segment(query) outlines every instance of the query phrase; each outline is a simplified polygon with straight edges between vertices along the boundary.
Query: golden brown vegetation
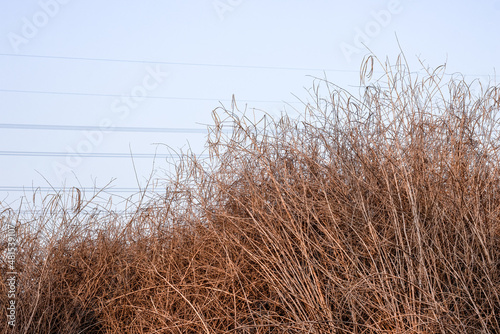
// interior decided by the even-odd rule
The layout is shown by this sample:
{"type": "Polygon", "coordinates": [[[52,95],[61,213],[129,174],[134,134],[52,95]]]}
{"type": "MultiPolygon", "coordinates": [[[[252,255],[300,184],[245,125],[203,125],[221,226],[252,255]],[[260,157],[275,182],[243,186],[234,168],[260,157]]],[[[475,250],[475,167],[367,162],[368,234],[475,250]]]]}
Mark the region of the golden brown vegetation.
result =
{"type": "MultiPolygon", "coordinates": [[[[138,209],[134,216],[127,219],[115,215],[99,216],[83,213],[92,204],[70,195],[75,203],[63,202],[61,193],[48,203],[43,214],[22,222],[13,212],[4,212],[1,229],[5,231],[9,219],[17,220],[18,250],[16,260],[18,283],[16,328],[11,329],[2,318],[0,325],[4,333],[500,333],[500,191],[499,136],[500,88],[495,86],[482,90],[454,77],[444,84],[442,68],[420,79],[409,73],[401,57],[394,67],[384,64],[385,78],[371,81],[374,58],[369,57],[362,68],[362,83],[370,81],[360,99],[324,80],[311,92],[315,103],[309,103],[300,120],[283,117],[276,122],[267,117],[256,123],[237,110],[226,110],[224,119],[214,114],[215,126],[211,128],[208,142],[211,158],[204,162],[185,154],[164,194],[138,209]],[[228,122],[235,129],[229,136],[223,131],[228,122]]],[[[1,265],[0,312],[5,315],[7,305],[6,262],[1,265]]]]}

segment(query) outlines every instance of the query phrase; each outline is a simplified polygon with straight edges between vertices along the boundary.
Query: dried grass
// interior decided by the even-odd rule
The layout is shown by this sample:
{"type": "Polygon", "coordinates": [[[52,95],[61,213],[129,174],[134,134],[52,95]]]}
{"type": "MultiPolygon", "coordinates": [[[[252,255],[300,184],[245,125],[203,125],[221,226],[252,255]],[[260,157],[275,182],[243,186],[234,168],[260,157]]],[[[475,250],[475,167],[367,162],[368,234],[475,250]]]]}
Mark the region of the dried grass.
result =
{"type": "MultiPolygon", "coordinates": [[[[45,213],[25,222],[6,210],[0,230],[5,231],[8,219],[19,219],[17,232],[19,244],[16,262],[18,283],[16,328],[12,329],[2,320],[0,327],[4,333],[500,333],[500,208],[499,125],[500,87],[483,88],[455,77],[443,84],[443,67],[420,79],[411,74],[401,57],[394,66],[379,64],[386,71],[385,79],[371,80],[375,58],[369,57],[362,68],[362,84],[371,81],[358,99],[325,80],[314,85],[309,103],[300,119],[265,117],[257,121],[235,107],[215,114],[208,141],[211,158],[206,162],[186,154],[168,183],[166,193],[138,209],[133,217],[95,216],[82,209],[93,204],[72,193],[72,202],[61,198],[47,203],[45,213]],[[228,124],[234,128],[231,135],[224,131],[228,124]]],[[[1,262],[0,311],[5,315],[7,303],[6,264],[1,262]]]]}

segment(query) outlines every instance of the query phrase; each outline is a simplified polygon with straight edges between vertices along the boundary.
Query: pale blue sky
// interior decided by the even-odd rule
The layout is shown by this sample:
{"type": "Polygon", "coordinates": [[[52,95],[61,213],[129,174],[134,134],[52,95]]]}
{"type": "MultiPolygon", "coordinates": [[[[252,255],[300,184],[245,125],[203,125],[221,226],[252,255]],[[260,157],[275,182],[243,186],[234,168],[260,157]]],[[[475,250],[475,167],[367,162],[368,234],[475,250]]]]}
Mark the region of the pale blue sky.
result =
{"type": "MultiPolygon", "coordinates": [[[[470,81],[477,77],[487,83],[500,68],[500,0],[458,1],[397,0],[385,1],[329,1],[323,0],[291,1],[209,0],[184,1],[70,0],[12,1],[0,0],[0,124],[95,126],[107,122],[117,127],[200,128],[211,121],[211,111],[222,103],[228,105],[233,93],[241,106],[260,108],[273,114],[292,109],[284,103],[301,108],[294,96],[305,97],[313,76],[323,77],[323,69],[329,80],[344,87],[353,87],[358,84],[360,62],[368,51],[359,47],[362,41],[379,57],[394,60],[399,52],[395,33],[414,71],[421,71],[417,56],[427,65],[435,67],[447,62],[447,73],[462,72],[470,81]],[[148,96],[125,102],[123,95],[144,95],[148,96]]],[[[29,195],[31,186],[72,186],[78,184],[88,187],[104,185],[115,177],[114,186],[120,188],[137,188],[133,165],[129,158],[119,158],[46,156],[45,152],[71,152],[75,155],[84,151],[90,154],[129,153],[129,147],[137,154],[168,153],[165,148],[153,143],[163,143],[175,148],[191,146],[198,153],[204,146],[204,133],[112,132],[101,135],[77,130],[6,129],[0,129],[0,202],[19,204],[19,187],[25,186],[29,195]]],[[[139,179],[144,180],[153,168],[151,158],[139,158],[135,160],[139,179]]],[[[157,159],[155,166],[159,170],[167,166],[163,159],[157,159]]]]}

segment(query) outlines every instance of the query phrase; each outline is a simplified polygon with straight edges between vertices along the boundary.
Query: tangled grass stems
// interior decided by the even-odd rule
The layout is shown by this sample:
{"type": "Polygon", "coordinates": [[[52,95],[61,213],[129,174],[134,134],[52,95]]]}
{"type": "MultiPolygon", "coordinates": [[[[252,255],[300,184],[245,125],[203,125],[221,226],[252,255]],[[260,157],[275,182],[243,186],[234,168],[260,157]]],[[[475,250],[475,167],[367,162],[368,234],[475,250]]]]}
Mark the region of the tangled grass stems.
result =
{"type": "MultiPolygon", "coordinates": [[[[359,99],[324,79],[316,82],[301,118],[255,119],[235,107],[216,111],[207,144],[211,159],[203,161],[192,155],[184,154],[175,172],[166,183],[166,192],[137,207],[136,213],[127,219],[113,214],[97,216],[80,209],[93,206],[76,190],[65,201],[47,202],[42,214],[26,221],[5,210],[0,230],[5,231],[8,221],[17,220],[18,249],[16,260],[18,279],[16,327],[0,322],[3,333],[412,333],[499,333],[500,327],[500,195],[499,133],[500,88],[495,86],[485,88],[455,77],[444,83],[444,68],[438,68],[421,79],[410,73],[403,56],[392,66],[370,57],[363,63],[361,74],[362,90],[359,99]],[[387,76],[373,80],[373,66],[382,66],[387,76]],[[229,123],[234,132],[224,131],[229,123]]],[[[7,305],[6,262],[1,262],[0,309],[5,314],[7,305]]]]}

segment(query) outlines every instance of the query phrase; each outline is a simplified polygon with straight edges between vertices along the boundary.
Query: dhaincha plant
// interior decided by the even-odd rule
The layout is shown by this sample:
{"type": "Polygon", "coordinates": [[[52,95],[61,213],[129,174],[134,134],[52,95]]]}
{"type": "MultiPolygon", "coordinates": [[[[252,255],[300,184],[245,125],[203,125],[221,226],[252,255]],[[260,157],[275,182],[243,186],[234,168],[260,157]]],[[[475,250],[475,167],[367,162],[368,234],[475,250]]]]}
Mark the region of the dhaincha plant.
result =
{"type": "MultiPolygon", "coordinates": [[[[16,326],[10,327],[4,315],[0,325],[2,333],[500,333],[500,179],[499,146],[500,87],[465,81],[463,77],[445,75],[443,66],[420,77],[410,71],[401,55],[393,66],[368,56],[361,69],[361,95],[355,96],[326,80],[315,80],[310,99],[297,119],[284,115],[277,120],[265,115],[257,119],[235,107],[215,110],[207,142],[208,158],[204,160],[192,154],[183,154],[174,172],[165,182],[165,191],[140,205],[132,216],[92,214],[92,200],[84,200],[78,190],[49,196],[41,213],[21,217],[14,211],[2,212],[1,233],[6,236],[8,227],[15,223],[18,246],[15,261],[17,275],[16,326]],[[375,80],[376,67],[384,73],[375,80]]],[[[7,249],[4,244],[1,250],[0,312],[8,315],[7,249]]]]}

